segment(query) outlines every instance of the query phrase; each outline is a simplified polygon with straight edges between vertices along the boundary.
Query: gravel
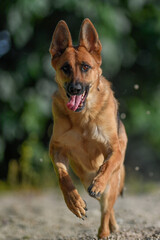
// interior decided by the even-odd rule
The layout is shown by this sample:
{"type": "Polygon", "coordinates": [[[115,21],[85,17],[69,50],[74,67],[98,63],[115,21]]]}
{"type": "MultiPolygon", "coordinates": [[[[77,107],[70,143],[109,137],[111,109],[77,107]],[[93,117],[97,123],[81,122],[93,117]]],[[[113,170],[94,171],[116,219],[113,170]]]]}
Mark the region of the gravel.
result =
{"type": "MultiPolygon", "coordinates": [[[[68,209],[65,204],[59,189],[45,192],[31,191],[1,193],[0,198],[0,240],[97,240],[97,233],[100,222],[100,209],[98,201],[88,196],[88,194],[84,191],[80,191],[83,198],[87,201],[88,209],[87,219],[83,221],[75,217],[68,209]]],[[[126,193],[124,198],[119,198],[115,206],[116,217],[121,229],[117,234],[112,234],[107,239],[112,240],[160,240],[160,192],[158,191],[151,194],[139,195],[130,195],[126,193]]]]}

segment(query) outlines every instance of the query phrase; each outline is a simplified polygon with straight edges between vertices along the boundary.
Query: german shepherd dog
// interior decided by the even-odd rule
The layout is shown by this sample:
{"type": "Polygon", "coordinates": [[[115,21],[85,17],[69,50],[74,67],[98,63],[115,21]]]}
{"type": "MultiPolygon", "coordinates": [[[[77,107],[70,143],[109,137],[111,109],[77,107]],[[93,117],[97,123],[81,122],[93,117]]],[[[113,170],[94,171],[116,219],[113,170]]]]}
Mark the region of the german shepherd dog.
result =
{"type": "Polygon", "coordinates": [[[58,176],[60,186],[66,203],[69,209],[78,217],[82,219],[86,216],[87,207],[85,202],[81,197],[73,184],[68,172],[68,165],[70,164],[72,169],[79,178],[91,197],[98,199],[101,205],[101,224],[98,233],[98,239],[107,239],[110,233],[119,229],[115,219],[113,207],[117,197],[123,190],[124,179],[125,173],[123,164],[127,142],[127,138],[124,126],[118,117],[118,104],[111,89],[111,83],[102,76],[101,63],[101,51],[102,47],[95,28],[89,19],[85,19],[81,26],[78,46],[73,46],[70,32],[68,26],[64,21],[60,21],[55,29],[49,51],[51,55],[51,63],[56,72],[56,81],[58,85],[58,89],[53,96],[53,104],[52,106],[54,121],[53,133],[50,142],[50,155],[56,172],[58,176]]]}

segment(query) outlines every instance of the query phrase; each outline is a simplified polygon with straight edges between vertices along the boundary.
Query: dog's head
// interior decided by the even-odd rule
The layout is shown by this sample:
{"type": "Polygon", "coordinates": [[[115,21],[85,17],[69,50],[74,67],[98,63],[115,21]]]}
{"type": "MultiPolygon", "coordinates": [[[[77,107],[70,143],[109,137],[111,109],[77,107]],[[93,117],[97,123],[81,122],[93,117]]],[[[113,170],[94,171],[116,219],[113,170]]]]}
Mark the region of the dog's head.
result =
{"type": "Polygon", "coordinates": [[[100,64],[101,66],[101,44],[99,40],[97,32],[93,25],[89,19],[85,19],[82,24],[80,32],[79,43],[77,47],[72,46],[72,41],[70,32],[67,25],[64,21],[60,21],[55,29],[49,51],[50,51],[52,59],[51,62],[56,71],[56,80],[59,86],[65,90],[65,94],[68,99],[67,107],[71,110],[77,112],[81,111],[84,107],[86,102],[89,91],[94,87],[98,87],[99,76],[101,73],[100,64]]]}

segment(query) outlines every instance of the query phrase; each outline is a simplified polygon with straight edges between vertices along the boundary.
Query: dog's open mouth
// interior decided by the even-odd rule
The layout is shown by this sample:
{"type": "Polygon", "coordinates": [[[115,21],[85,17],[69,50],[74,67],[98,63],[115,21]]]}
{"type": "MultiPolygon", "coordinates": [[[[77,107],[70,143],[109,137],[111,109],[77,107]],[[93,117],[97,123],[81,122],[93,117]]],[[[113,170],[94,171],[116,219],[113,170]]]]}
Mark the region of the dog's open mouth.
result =
{"type": "Polygon", "coordinates": [[[77,112],[79,112],[84,108],[86,100],[89,90],[89,88],[85,88],[87,89],[82,93],[84,94],[78,95],[71,95],[67,94],[68,98],[69,98],[69,102],[67,103],[67,107],[71,110],[77,112]]]}

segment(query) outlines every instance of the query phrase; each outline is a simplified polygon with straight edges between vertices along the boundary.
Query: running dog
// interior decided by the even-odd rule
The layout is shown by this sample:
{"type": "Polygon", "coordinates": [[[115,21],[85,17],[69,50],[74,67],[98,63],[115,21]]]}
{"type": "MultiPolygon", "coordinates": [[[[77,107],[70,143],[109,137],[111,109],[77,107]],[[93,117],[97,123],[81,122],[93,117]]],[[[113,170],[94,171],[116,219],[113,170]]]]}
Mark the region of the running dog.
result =
{"type": "Polygon", "coordinates": [[[64,21],[60,21],[55,29],[49,51],[51,55],[51,63],[56,72],[56,81],[58,85],[58,89],[53,96],[53,102],[52,106],[54,122],[53,133],[50,142],[50,155],[56,172],[58,176],[60,186],[66,203],[69,209],[78,217],[84,219],[87,209],[85,201],[82,199],[75,187],[68,172],[69,163],[75,173],[79,178],[91,197],[98,199],[101,205],[101,224],[98,233],[98,239],[107,239],[110,233],[119,229],[115,219],[113,207],[118,196],[123,189],[125,173],[123,165],[127,143],[127,138],[124,126],[118,116],[118,104],[111,87],[111,83],[102,76],[101,63],[102,63],[101,54],[102,47],[97,32],[95,28],[89,19],[85,19],[81,26],[78,46],[73,46],[70,32],[68,26],[64,21]]]}

